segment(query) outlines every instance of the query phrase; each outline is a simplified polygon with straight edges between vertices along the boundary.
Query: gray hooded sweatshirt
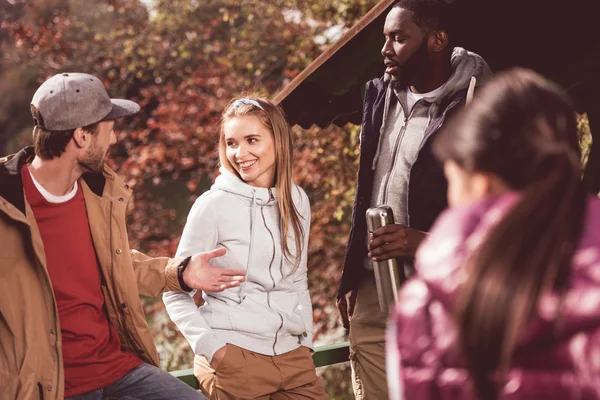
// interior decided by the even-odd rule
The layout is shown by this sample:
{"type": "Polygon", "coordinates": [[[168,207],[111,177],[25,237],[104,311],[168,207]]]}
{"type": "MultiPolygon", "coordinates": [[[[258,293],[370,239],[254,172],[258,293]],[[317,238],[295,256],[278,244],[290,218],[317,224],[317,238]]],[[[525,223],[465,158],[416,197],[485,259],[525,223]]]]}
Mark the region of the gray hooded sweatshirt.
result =
{"type": "MultiPolygon", "coordinates": [[[[300,214],[304,234],[304,243],[298,268],[282,254],[281,219],[277,202],[277,192],[275,188],[262,188],[250,186],[222,167],[221,172],[211,189],[198,198],[190,211],[177,252],[177,257],[185,257],[223,246],[227,251],[226,255],[211,260],[216,267],[247,270],[246,281],[240,287],[227,289],[221,292],[203,292],[204,304],[198,308],[192,297],[194,293],[169,292],[163,295],[165,306],[170,316],[189,343],[195,354],[205,356],[210,363],[215,351],[229,343],[260,354],[272,356],[288,352],[302,345],[312,349],[313,330],[312,307],[307,284],[307,250],[310,225],[310,204],[304,191],[294,184],[292,190],[293,201],[300,214]]],[[[295,242],[291,236],[287,241],[292,254],[296,254],[295,242]]]]}
{"type": "Polygon", "coordinates": [[[392,207],[396,223],[409,225],[408,202],[408,185],[412,166],[415,162],[420,150],[428,139],[425,134],[430,121],[443,111],[439,106],[442,101],[460,91],[468,88],[472,77],[476,78],[477,85],[482,84],[491,73],[490,68],[481,57],[460,47],[455,47],[451,57],[451,63],[454,71],[448,80],[434,98],[423,98],[417,101],[409,112],[404,112],[407,108],[407,88],[393,89],[390,84],[387,91],[380,137],[376,155],[373,161],[373,168],[375,172],[371,202],[371,206],[386,204],[392,207]]]}

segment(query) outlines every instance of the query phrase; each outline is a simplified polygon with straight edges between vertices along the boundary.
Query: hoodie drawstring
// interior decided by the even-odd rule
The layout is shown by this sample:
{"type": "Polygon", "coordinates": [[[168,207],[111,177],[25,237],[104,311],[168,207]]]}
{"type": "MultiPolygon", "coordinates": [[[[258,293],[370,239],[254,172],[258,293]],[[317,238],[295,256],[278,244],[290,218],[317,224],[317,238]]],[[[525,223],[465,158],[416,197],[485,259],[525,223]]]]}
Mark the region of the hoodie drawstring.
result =
{"type": "Polygon", "coordinates": [[[465,106],[467,105],[472,101],[477,80],[475,76],[471,76],[470,82],[468,88],[466,97],[465,106]]]}

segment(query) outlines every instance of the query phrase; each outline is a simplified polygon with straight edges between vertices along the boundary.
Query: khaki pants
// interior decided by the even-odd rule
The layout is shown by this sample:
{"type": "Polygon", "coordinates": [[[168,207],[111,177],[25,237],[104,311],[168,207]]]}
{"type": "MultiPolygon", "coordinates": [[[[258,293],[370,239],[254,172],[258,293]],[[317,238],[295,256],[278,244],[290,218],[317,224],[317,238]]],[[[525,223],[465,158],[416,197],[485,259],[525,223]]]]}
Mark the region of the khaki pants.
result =
{"type": "Polygon", "coordinates": [[[380,312],[375,282],[367,279],[358,289],[355,307],[350,323],[350,358],[352,370],[352,382],[356,400],[388,400],[388,389],[386,377],[385,336],[388,314],[380,312]]]}
{"type": "Polygon", "coordinates": [[[195,356],[194,374],[198,380],[200,388],[203,394],[212,400],[235,400],[240,399],[283,400],[292,399],[313,400],[326,400],[327,398],[320,379],[316,374],[314,365],[310,351],[307,347],[302,346],[297,349],[278,356],[266,356],[232,345],[227,345],[227,350],[225,356],[215,371],[203,356],[195,356]]]}

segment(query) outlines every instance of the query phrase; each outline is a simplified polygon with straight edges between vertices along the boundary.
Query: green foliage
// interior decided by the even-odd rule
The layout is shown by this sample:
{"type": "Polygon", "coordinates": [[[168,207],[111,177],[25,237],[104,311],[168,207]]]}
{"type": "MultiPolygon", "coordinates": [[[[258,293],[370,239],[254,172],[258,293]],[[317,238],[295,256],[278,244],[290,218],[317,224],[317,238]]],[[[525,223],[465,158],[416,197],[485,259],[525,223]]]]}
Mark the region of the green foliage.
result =
{"type": "MultiPolygon", "coordinates": [[[[195,198],[209,187],[217,171],[215,144],[220,114],[225,104],[235,95],[247,91],[271,96],[305,68],[341,30],[349,27],[375,4],[377,0],[279,0],[275,1],[191,0],[154,0],[149,8],[139,0],[23,0],[12,8],[0,7],[0,152],[14,151],[30,142],[31,123],[28,104],[37,86],[50,75],[64,71],[84,71],[101,77],[112,95],[135,99],[143,109],[135,118],[120,122],[118,129],[119,143],[112,148],[110,163],[135,189],[129,220],[129,235],[132,246],[157,255],[174,255],[188,211],[195,198]]],[[[335,300],[350,222],[358,162],[358,126],[302,129],[296,128],[296,180],[309,194],[313,210],[309,252],[309,280],[313,303],[317,343],[322,344],[343,341],[343,333],[335,306],[335,300]]],[[[171,370],[191,367],[193,357],[188,345],[170,322],[159,299],[144,299],[144,307],[165,369],[171,370]]],[[[349,366],[346,364],[320,369],[330,398],[351,399],[349,366]]],[[[583,163],[587,161],[591,139],[587,117],[579,118],[583,163]]]]}

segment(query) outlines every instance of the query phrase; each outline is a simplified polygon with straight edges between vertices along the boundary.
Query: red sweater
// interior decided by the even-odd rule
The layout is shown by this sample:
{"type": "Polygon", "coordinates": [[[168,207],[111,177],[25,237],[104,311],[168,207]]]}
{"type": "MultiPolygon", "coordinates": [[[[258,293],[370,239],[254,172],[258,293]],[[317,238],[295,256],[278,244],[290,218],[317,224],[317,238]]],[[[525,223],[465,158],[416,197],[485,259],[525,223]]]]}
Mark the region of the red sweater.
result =
{"type": "Polygon", "coordinates": [[[121,342],[115,330],[107,319],[104,297],[101,289],[102,277],[92,240],[83,193],[80,186],[74,198],[62,203],[49,203],[37,189],[26,166],[21,170],[25,194],[34,214],[43,242],[48,272],[51,280],[57,304],[61,331],[63,359],[65,376],[65,398],[90,392],[113,384],[142,362],[135,354],[121,348],[121,342]]]}

